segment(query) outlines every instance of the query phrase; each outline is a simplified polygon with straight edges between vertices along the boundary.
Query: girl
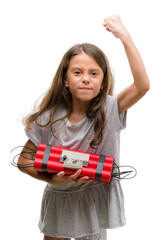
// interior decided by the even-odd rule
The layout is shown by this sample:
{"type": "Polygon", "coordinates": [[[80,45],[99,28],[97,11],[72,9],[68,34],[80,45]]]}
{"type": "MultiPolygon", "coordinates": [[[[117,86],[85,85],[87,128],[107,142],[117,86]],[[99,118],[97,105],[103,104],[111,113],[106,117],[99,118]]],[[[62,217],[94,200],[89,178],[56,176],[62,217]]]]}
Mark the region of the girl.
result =
{"type": "MultiPolygon", "coordinates": [[[[74,46],[66,52],[60,64],[55,76],[51,87],[40,104],[38,111],[32,114],[25,119],[25,131],[29,139],[25,145],[36,151],[40,142],[52,145],[61,146],[68,148],[87,152],[91,152],[113,156],[117,164],[119,164],[119,150],[120,132],[126,125],[126,111],[140,99],[142,98],[149,89],[149,80],[139,53],[136,48],[128,32],[117,15],[106,17],[103,24],[107,31],[111,32],[115,37],[120,39],[124,47],[130,66],[134,80],[132,84],[117,95],[112,96],[113,86],[113,79],[107,58],[101,50],[92,44],[83,44],[74,46]]],[[[64,171],[54,174],[40,173],[36,172],[34,168],[27,168],[22,171],[37,179],[42,180],[48,183],[43,194],[41,213],[39,224],[40,231],[44,233],[44,240],[66,239],[70,238],[81,239],[106,239],[106,228],[114,228],[125,225],[124,202],[122,190],[119,181],[112,180],[110,184],[101,183],[90,181],[87,176],[79,178],[81,170],[76,171],[72,176],[65,176],[64,171]]],[[[20,156],[18,162],[20,164],[27,163],[27,160],[20,156]]]]}

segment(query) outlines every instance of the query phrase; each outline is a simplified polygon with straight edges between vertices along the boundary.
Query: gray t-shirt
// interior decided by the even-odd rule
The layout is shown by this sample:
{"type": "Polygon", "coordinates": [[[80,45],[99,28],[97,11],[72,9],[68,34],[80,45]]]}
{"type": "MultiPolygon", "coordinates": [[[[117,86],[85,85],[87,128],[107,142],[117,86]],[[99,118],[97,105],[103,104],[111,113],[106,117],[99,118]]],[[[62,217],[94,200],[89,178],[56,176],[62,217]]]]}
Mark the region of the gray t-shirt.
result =
{"type": "MultiPolygon", "coordinates": [[[[94,182],[84,183],[78,184],[74,182],[56,186],[48,184],[45,189],[43,197],[41,215],[39,225],[41,231],[49,236],[64,237],[70,237],[74,238],[99,233],[100,229],[109,228],[113,228],[121,226],[125,224],[124,204],[124,200],[120,182],[116,180],[112,180],[110,184],[94,182]]],[[[67,118],[63,121],[58,122],[53,125],[53,129],[56,139],[52,134],[49,127],[42,128],[33,123],[31,126],[31,130],[25,129],[26,134],[33,143],[38,146],[40,142],[52,145],[65,147],[86,152],[91,152],[115,157],[114,158],[116,163],[119,164],[120,152],[120,131],[126,127],[126,112],[119,115],[118,108],[117,95],[111,96],[108,95],[105,105],[106,125],[103,134],[103,138],[101,143],[97,149],[92,149],[89,145],[91,138],[94,133],[94,121],[90,120],[86,117],[76,124],[72,125],[67,118]]],[[[61,105],[55,114],[54,120],[61,118],[66,114],[66,109],[61,105]]],[[[39,120],[41,124],[47,123],[49,119],[49,113],[48,111],[42,115],[39,120]]]]}

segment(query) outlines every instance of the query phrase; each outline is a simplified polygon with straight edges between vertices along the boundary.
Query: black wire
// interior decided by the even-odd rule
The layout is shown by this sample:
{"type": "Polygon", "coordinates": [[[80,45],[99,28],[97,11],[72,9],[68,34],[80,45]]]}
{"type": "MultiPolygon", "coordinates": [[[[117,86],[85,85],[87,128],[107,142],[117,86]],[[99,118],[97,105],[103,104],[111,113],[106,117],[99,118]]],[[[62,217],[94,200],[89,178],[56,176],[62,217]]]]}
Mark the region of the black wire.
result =
{"type": "Polygon", "coordinates": [[[114,165],[117,167],[113,167],[113,170],[116,169],[118,170],[118,172],[114,172],[112,173],[112,177],[114,177],[114,178],[119,180],[126,179],[130,179],[134,178],[137,174],[137,172],[135,168],[131,166],[126,165],[122,166],[118,166],[115,162],[114,165]],[[122,167],[128,167],[132,169],[134,170],[132,170],[120,172],[120,168],[124,168],[122,167]],[[130,173],[135,173],[134,176],[128,177],[126,177],[132,174],[130,173]],[[123,174],[127,174],[123,177],[121,177],[121,175],[125,175],[123,174]]]}
{"type": "Polygon", "coordinates": [[[11,164],[16,167],[20,167],[23,166],[21,167],[25,166],[29,166],[34,165],[34,163],[20,164],[19,164],[15,162],[15,158],[20,155],[22,154],[20,153],[16,155],[13,159],[11,163],[11,164]]]}
{"type": "Polygon", "coordinates": [[[117,175],[119,179],[120,177],[120,170],[118,165],[114,162],[114,165],[117,167],[113,167],[113,169],[117,168],[118,172],[119,173],[113,173],[112,177],[113,176],[116,175],[116,177],[117,175]]]}
{"type": "Polygon", "coordinates": [[[34,161],[34,159],[30,158],[27,157],[22,154],[27,153],[28,153],[34,156],[36,156],[36,154],[32,154],[29,152],[24,152],[26,151],[20,153],[20,154],[23,158],[34,161]]]}
{"type": "Polygon", "coordinates": [[[15,167],[20,168],[24,168],[33,167],[33,164],[32,164],[28,166],[19,166],[22,165],[27,165],[25,164],[18,164],[14,165],[11,161],[11,164],[15,167]]]}
{"type": "Polygon", "coordinates": [[[36,152],[32,149],[28,147],[24,146],[18,146],[11,150],[12,153],[16,148],[20,148],[20,147],[29,149],[31,151],[27,152],[29,151],[23,151],[20,153],[15,155],[11,163],[13,166],[21,168],[33,167],[34,165],[34,160],[33,158],[29,158],[24,155],[25,154],[31,154],[32,156],[36,156],[36,152]],[[32,163],[19,164],[16,162],[15,161],[16,157],[20,156],[20,154],[23,158],[33,161],[32,163]]]}
{"type": "Polygon", "coordinates": [[[120,168],[127,167],[131,168],[133,171],[129,171],[129,174],[128,175],[130,175],[130,172],[134,172],[134,175],[128,178],[126,177],[127,175],[123,178],[122,179],[131,179],[134,178],[137,175],[137,170],[133,167],[132,166],[128,166],[128,165],[120,166],[120,168]],[[126,178],[125,178],[126,177],[126,178]]]}
{"type": "Polygon", "coordinates": [[[24,151],[21,152],[24,153],[28,153],[34,156],[36,156],[36,153],[32,152],[24,151]]]}
{"type": "Polygon", "coordinates": [[[18,146],[14,148],[10,151],[13,152],[13,150],[17,149],[15,148],[20,148],[20,147],[29,149],[30,150],[34,153],[36,153],[34,150],[28,147],[24,146],[18,146]]]}

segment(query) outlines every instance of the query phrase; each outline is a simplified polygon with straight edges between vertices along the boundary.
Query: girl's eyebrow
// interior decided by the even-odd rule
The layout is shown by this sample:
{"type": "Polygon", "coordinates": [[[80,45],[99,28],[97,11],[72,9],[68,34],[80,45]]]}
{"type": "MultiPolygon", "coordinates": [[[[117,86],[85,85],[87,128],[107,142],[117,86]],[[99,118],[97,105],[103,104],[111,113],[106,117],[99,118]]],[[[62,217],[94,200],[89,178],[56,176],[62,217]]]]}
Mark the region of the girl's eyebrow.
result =
{"type": "MultiPolygon", "coordinates": [[[[94,69],[89,69],[89,71],[94,71],[101,72],[101,70],[100,69],[96,69],[92,68],[94,69]]],[[[82,68],[78,67],[73,67],[72,70],[82,70],[82,68]]]]}

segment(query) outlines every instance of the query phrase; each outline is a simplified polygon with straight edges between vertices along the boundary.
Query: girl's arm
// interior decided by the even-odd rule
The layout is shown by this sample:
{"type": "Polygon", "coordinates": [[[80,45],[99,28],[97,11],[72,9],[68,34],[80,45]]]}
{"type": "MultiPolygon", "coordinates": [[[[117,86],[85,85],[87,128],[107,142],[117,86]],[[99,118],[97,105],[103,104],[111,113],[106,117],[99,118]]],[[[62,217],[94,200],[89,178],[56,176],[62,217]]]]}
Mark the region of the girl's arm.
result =
{"type": "MultiPolygon", "coordinates": [[[[76,171],[76,173],[72,175],[68,176],[63,175],[65,174],[64,171],[60,172],[56,174],[47,173],[43,172],[38,172],[32,167],[28,167],[30,168],[19,168],[21,171],[27,174],[36,179],[41,180],[54,185],[59,185],[67,182],[71,182],[84,183],[90,181],[88,177],[87,176],[77,179],[81,172],[81,170],[76,171]]],[[[25,145],[25,146],[30,148],[34,150],[35,151],[37,151],[37,148],[29,139],[25,145]]],[[[20,154],[20,156],[18,160],[18,164],[24,164],[29,163],[28,159],[23,158],[20,154]]],[[[29,158],[33,158],[34,156],[29,153],[26,156],[29,158]]],[[[26,148],[25,148],[21,151],[26,151],[26,148]]]]}
{"type": "Polygon", "coordinates": [[[120,39],[122,42],[128,59],[131,70],[133,76],[134,82],[129,86],[121,92],[119,93],[118,97],[118,101],[119,113],[121,113],[125,111],[133,105],[143,97],[149,89],[150,87],[149,79],[146,72],[142,59],[137,49],[134,44],[132,39],[130,35],[122,23],[120,17],[117,15],[113,15],[113,16],[105,18],[104,22],[103,24],[106,29],[107,30],[111,32],[115,37],[120,39]]]}

